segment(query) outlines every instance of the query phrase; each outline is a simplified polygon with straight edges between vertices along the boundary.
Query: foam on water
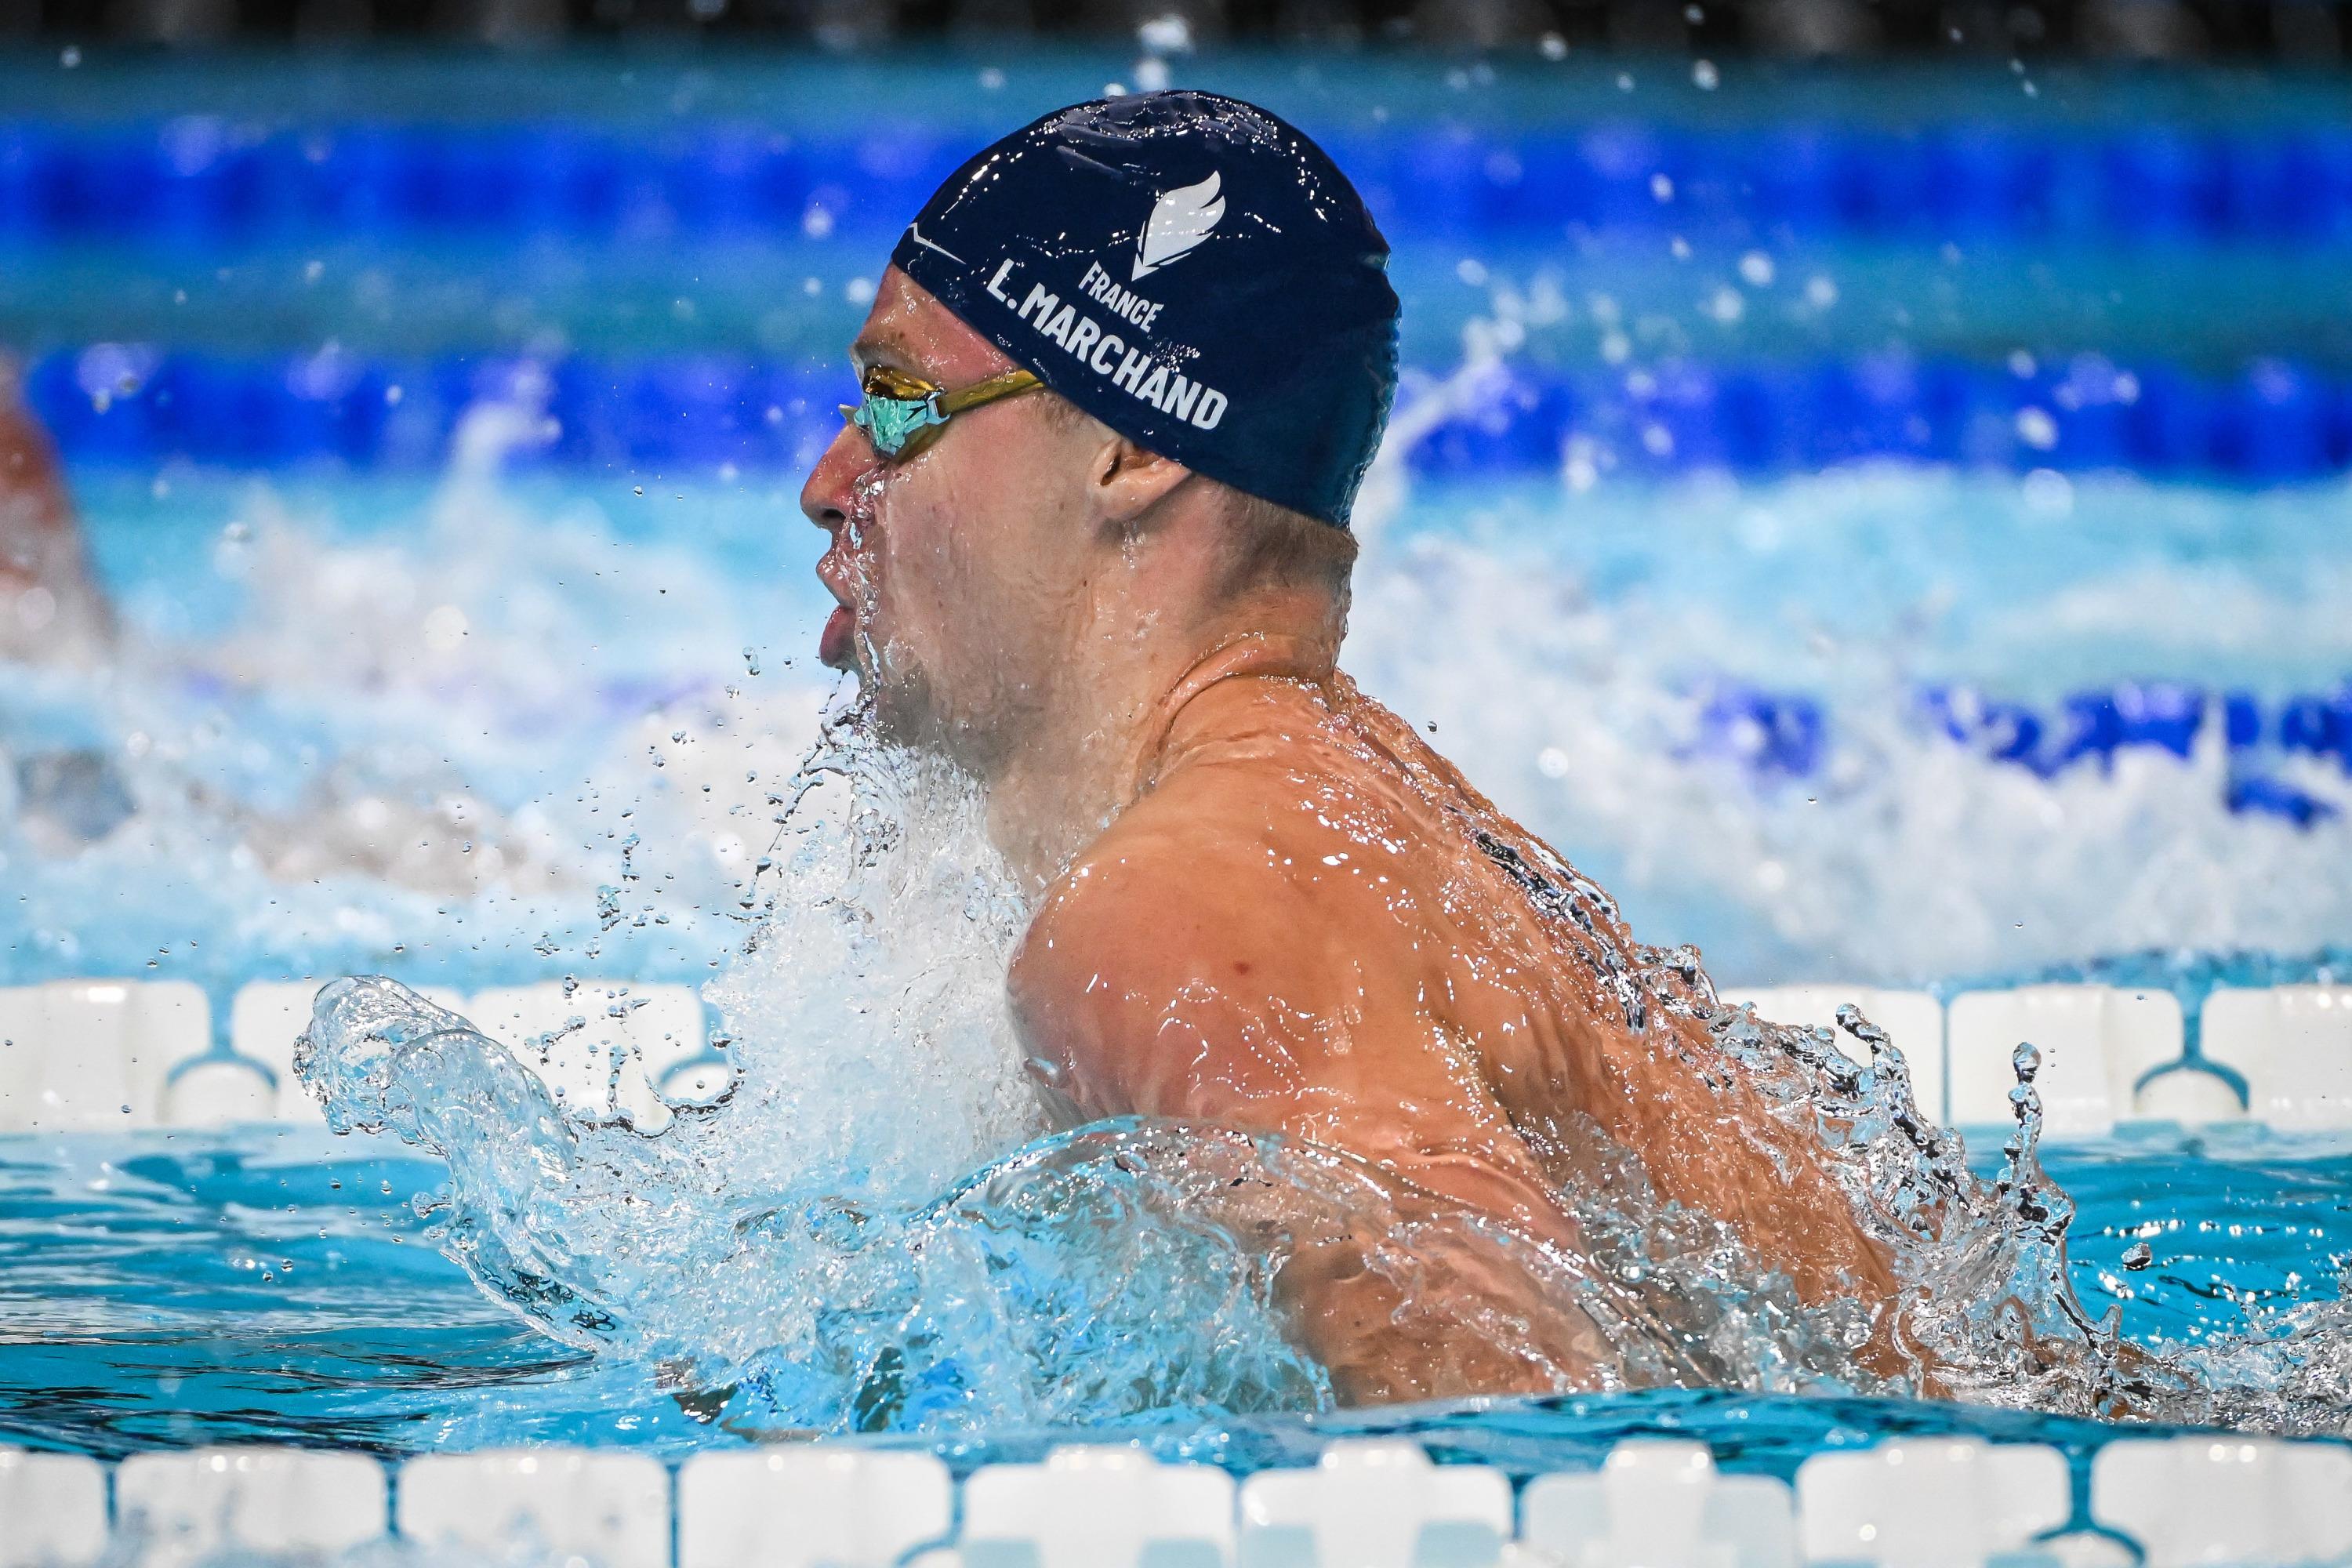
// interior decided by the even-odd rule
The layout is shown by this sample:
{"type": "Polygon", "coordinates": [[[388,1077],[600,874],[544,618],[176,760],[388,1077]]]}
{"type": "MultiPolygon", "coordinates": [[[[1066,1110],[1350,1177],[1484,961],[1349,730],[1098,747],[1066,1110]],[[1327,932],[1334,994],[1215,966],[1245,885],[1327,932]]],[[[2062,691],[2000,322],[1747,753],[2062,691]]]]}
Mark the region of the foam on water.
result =
{"type": "MultiPolygon", "coordinates": [[[[1812,634],[1801,689],[1834,694],[1824,757],[1804,776],[1772,775],[1711,743],[1701,723],[1710,688],[1696,650],[1776,640],[1736,602],[1699,607],[1719,623],[1691,625],[1689,609],[1649,596],[1598,603],[1517,531],[1502,540],[1421,535],[1398,542],[1389,561],[1361,574],[1347,659],[1366,687],[1403,713],[1439,721],[1438,740],[1504,807],[1560,845],[1576,847],[1646,925],[1696,941],[1736,976],[1906,982],[2028,971],[2052,963],[2151,948],[2310,952],[2342,941],[2352,918],[2352,814],[2299,828],[2276,817],[2225,811],[2231,763],[2218,721],[2203,725],[2189,760],[2145,748],[2047,776],[1957,744],[1919,717],[1916,664],[1881,635],[1812,634]]],[[[2313,758],[2294,775],[2322,799],[2352,800],[2352,784],[2334,764],[2313,758]]]]}
{"type": "MultiPolygon", "coordinates": [[[[2076,485],[2070,567],[2037,581],[2001,563],[2042,557],[2011,480],[1895,470],[1725,487],[1412,490],[1394,470],[1376,477],[1347,662],[1371,693],[1419,720],[1494,797],[1622,898],[1639,929],[1699,943],[1727,979],[1921,980],[2035,971],[2145,949],[2311,954],[2352,929],[2352,813],[2307,827],[2222,808],[2231,761],[2212,722],[2192,759],[2130,750],[2046,777],[1957,745],[1918,714],[1917,686],[1955,678],[2036,700],[2035,669],[2086,679],[2278,668],[2272,688],[2333,666],[2341,627],[2314,606],[2346,570],[2341,543],[2293,535],[2284,562],[2232,558],[2228,644],[2193,641],[2163,603],[2212,586],[2216,543],[2334,509],[2330,496],[2165,499],[2126,480],[2076,485]],[[1831,718],[1822,762],[1802,778],[1762,770],[1711,742],[1701,720],[1710,683],[1728,677],[1815,693],[1831,718]],[[2145,599],[2157,644],[2108,668],[2064,653],[2063,605],[2128,591],[2145,599]],[[1750,513],[1771,513],[1782,542],[1759,554],[1742,543],[1750,513]],[[2167,542],[2155,557],[2123,547],[2138,519],[2167,542]]],[[[229,486],[176,474],[169,500],[100,498],[93,530],[131,628],[104,668],[0,668],[0,846],[23,901],[0,910],[9,975],[137,970],[147,963],[227,986],[246,974],[368,969],[459,985],[623,965],[647,978],[701,971],[720,943],[698,936],[765,841],[768,795],[811,738],[823,689],[785,661],[817,614],[782,489],[705,482],[655,505],[463,471],[440,488],[229,486]],[[626,904],[610,932],[593,895],[608,885],[626,904]]],[[[2283,763],[2313,795],[2352,805],[2352,781],[2323,758],[2283,763]]]]}

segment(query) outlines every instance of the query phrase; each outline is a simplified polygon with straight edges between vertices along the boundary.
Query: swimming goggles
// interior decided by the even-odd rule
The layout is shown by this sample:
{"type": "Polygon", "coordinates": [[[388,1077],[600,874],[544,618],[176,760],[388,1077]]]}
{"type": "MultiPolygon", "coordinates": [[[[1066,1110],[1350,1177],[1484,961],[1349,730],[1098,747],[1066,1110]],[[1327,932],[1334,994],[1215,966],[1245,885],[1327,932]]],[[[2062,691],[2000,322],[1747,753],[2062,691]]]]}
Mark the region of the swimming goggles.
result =
{"type": "Polygon", "coordinates": [[[879,457],[893,462],[907,460],[930,443],[950,417],[990,402],[1042,385],[1038,376],[1026,370],[1012,370],[954,391],[947,391],[917,376],[882,365],[873,365],[863,373],[859,404],[840,405],[845,423],[862,429],[879,457]]]}

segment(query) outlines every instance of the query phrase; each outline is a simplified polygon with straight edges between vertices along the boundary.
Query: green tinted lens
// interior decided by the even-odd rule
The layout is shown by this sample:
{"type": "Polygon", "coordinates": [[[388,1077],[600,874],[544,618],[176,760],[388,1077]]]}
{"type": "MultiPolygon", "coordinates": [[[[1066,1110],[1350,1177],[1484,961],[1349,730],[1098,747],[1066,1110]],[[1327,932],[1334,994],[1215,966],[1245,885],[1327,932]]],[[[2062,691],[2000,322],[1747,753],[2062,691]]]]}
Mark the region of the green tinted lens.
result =
{"type": "Polygon", "coordinates": [[[865,432],[877,452],[886,457],[897,457],[921,428],[944,423],[944,416],[938,411],[934,398],[909,399],[887,396],[868,391],[850,416],[850,421],[865,432]]]}

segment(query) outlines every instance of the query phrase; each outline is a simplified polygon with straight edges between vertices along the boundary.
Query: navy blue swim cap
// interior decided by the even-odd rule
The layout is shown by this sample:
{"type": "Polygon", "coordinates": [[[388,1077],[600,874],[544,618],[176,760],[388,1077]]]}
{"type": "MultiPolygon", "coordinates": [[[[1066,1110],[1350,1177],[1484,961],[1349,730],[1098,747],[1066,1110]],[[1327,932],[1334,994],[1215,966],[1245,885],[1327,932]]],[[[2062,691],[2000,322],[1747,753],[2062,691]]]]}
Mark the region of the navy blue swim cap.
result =
{"type": "Polygon", "coordinates": [[[1146,448],[1241,490],[1343,527],[1386,420],[1395,384],[1398,300],[1385,273],[1388,247],[1349,182],[1305,135],[1261,109],[1210,93],[1174,90],[1085,103],[1049,114],[971,158],[932,195],[895,248],[892,263],[1067,401],[1146,448]]]}

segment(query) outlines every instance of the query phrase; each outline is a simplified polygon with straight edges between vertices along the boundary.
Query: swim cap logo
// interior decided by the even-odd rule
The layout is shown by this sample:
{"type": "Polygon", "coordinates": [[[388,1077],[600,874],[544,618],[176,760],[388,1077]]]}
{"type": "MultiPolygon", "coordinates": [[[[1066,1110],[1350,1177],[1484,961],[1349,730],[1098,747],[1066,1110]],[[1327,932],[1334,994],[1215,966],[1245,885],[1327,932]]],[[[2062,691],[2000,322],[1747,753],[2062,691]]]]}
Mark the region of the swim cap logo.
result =
{"type": "Polygon", "coordinates": [[[1139,240],[1130,281],[1136,280],[1183,257],[1208,237],[1223,214],[1225,205],[1220,194],[1221,176],[1213,170],[1203,182],[1165,192],[1158,199],[1139,240]]]}

